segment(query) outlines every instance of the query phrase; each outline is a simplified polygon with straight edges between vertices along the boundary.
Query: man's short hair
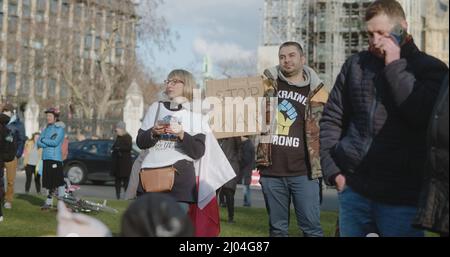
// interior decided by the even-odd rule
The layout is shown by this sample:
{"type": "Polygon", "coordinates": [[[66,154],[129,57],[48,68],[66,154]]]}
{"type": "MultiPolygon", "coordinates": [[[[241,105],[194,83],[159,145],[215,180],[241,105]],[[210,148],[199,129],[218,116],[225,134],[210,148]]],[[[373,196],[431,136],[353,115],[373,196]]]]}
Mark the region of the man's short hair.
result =
{"type": "Polygon", "coordinates": [[[302,45],[300,43],[293,41],[286,41],[288,42],[284,42],[279,48],[279,52],[280,52],[282,48],[290,46],[295,46],[298,50],[301,55],[303,55],[304,54],[302,45]]]}
{"type": "Polygon", "coordinates": [[[366,11],[365,20],[366,22],[370,20],[376,16],[383,14],[386,14],[389,18],[394,19],[401,19],[406,20],[406,16],[404,11],[400,3],[395,0],[378,0],[369,5],[369,6],[366,11]]]}

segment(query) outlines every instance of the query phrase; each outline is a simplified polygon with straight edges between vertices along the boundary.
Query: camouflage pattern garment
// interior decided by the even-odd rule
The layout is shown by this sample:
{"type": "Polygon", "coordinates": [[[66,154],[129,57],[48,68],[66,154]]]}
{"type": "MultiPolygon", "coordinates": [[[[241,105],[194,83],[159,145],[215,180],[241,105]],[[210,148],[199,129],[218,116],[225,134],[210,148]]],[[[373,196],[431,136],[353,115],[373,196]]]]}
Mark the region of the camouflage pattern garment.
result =
{"type": "Polygon", "coordinates": [[[266,120],[265,129],[261,130],[265,132],[259,136],[259,142],[256,151],[256,167],[267,167],[272,165],[271,154],[271,131],[273,126],[272,122],[274,122],[270,114],[270,98],[276,96],[277,92],[276,93],[277,84],[276,80],[270,79],[262,79],[265,87],[264,96],[266,99],[266,113],[265,122],[266,120]]]}
{"type": "MultiPolygon", "coordinates": [[[[322,171],[320,163],[320,146],[319,135],[320,131],[319,122],[321,118],[324,107],[328,99],[329,93],[321,82],[319,85],[311,85],[311,90],[308,97],[308,100],[305,112],[305,121],[306,143],[308,151],[308,157],[311,168],[309,175],[310,179],[317,179],[322,177],[322,171]]],[[[266,167],[271,165],[271,145],[269,139],[266,137],[270,137],[269,133],[261,135],[261,141],[258,145],[257,150],[257,166],[261,166],[266,167]]],[[[270,79],[265,79],[264,83],[266,87],[265,97],[273,97],[277,96],[277,85],[276,80],[270,79]]],[[[266,121],[269,126],[273,120],[272,117],[268,117],[266,121]]],[[[267,112],[269,112],[269,108],[266,108],[267,112]]],[[[266,102],[268,105],[269,101],[266,102]]]]}
{"type": "Polygon", "coordinates": [[[322,177],[322,171],[320,163],[320,143],[319,139],[320,131],[319,122],[322,117],[323,110],[326,103],[328,99],[328,93],[325,88],[323,84],[320,84],[315,90],[311,92],[308,98],[308,103],[306,107],[305,118],[306,143],[309,155],[309,160],[311,167],[311,173],[310,175],[311,179],[316,179],[322,177]]]}

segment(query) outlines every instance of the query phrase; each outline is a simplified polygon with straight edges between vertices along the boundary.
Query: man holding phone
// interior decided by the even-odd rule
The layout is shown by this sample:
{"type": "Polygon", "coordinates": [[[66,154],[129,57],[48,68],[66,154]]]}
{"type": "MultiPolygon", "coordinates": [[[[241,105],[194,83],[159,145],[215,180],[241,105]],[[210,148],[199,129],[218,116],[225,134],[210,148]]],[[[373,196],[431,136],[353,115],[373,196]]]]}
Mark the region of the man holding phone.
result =
{"type": "Polygon", "coordinates": [[[417,212],[417,205],[422,183],[426,152],[426,130],[429,118],[440,88],[440,83],[449,69],[444,63],[420,51],[414,43],[413,38],[406,33],[408,25],[401,5],[395,0],[377,0],[368,7],[365,18],[369,40],[369,51],[363,51],[350,57],[343,66],[331,93],[320,123],[320,150],[322,167],[326,183],[337,187],[339,198],[339,219],[341,236],[359,237],[374,233],[384,236],[424,236],[423,231],[413,228],[411,224],[417,212]]]}

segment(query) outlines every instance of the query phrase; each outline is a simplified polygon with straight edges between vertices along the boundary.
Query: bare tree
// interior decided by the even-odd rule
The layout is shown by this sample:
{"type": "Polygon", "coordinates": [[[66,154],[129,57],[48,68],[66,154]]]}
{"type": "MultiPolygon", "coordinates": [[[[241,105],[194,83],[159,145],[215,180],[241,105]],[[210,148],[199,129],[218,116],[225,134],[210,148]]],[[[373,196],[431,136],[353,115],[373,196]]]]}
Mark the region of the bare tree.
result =
{"type": "MultiPolygon", "coordinates": [[[[160,49],[171,46],[171,33],[163,17],[159,16],[155,9],[164,2],[160,0],[145,0],[142,5],[135,6],[134,2],[130,0],[101,1],[95,0],[71,0],[71,4],[65,11],[60,9],[65,7],[60,5],[56,22],[32,22],[29,38],[30,42],[40,42],[40,46],[29,55],[30,59],[37,60],[30,67],[30,72],[37,77],[53,77],[58,79],[64,87],[69,88],[69,99],[63,99],[78,118],[93,120],[95,124],[113,115],[120,116],[122,107],[124,102],[126,92],[133,79],[139,78],[141,86],[149,84],[140,64],[136,60],[135,46],[138,38],[160,49]],[[76,9],[81,2],[85,6],[80,10],[76,9]],[[102,6],[101,3],[110,3],[110,6],[102,6]],[[134,8],[138,8],[139,16],[134,8]]],[[[55,103],[59,99],[47,97],[46,101],[55,103]]],[[[101,129],[97,127],[97,134],[102,135],[101,129]]]]}
{"type": "Polygon", "coordinates": [[[145,42],[144,46],[149,46],[150,49],[156,47],[160,51],[165,50],[169,51],[174,49],[172,42],[172,38],[179,39],[179,34],[171,30],[169,26],[165,17],[160,15],[158,8],[164,4],[165,0],[141,0],[143,1],[138,1],[139,3],[137,7],[136,12],[140,18],[139,21],[139,25],[137,29],[138,33],[138,38],[143,42],[145,42]]]}

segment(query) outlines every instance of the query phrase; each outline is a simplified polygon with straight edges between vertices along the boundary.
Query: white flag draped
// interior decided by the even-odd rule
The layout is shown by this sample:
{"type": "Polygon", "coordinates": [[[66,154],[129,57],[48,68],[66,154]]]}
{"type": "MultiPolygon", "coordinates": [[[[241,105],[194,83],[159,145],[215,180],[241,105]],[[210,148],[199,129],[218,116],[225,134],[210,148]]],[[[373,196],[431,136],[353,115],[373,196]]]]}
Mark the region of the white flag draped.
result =
{"type": "Polygon", "coordinates": [[[194,163],[196,174],[199,182],[198,191],[198,207],[202,209],[215,197],[217,189],[236,176],[231,165],[218,143],[217,140],[212,133],[207,133],[205,141],[205,153],[203,157],[194,163]]]}

